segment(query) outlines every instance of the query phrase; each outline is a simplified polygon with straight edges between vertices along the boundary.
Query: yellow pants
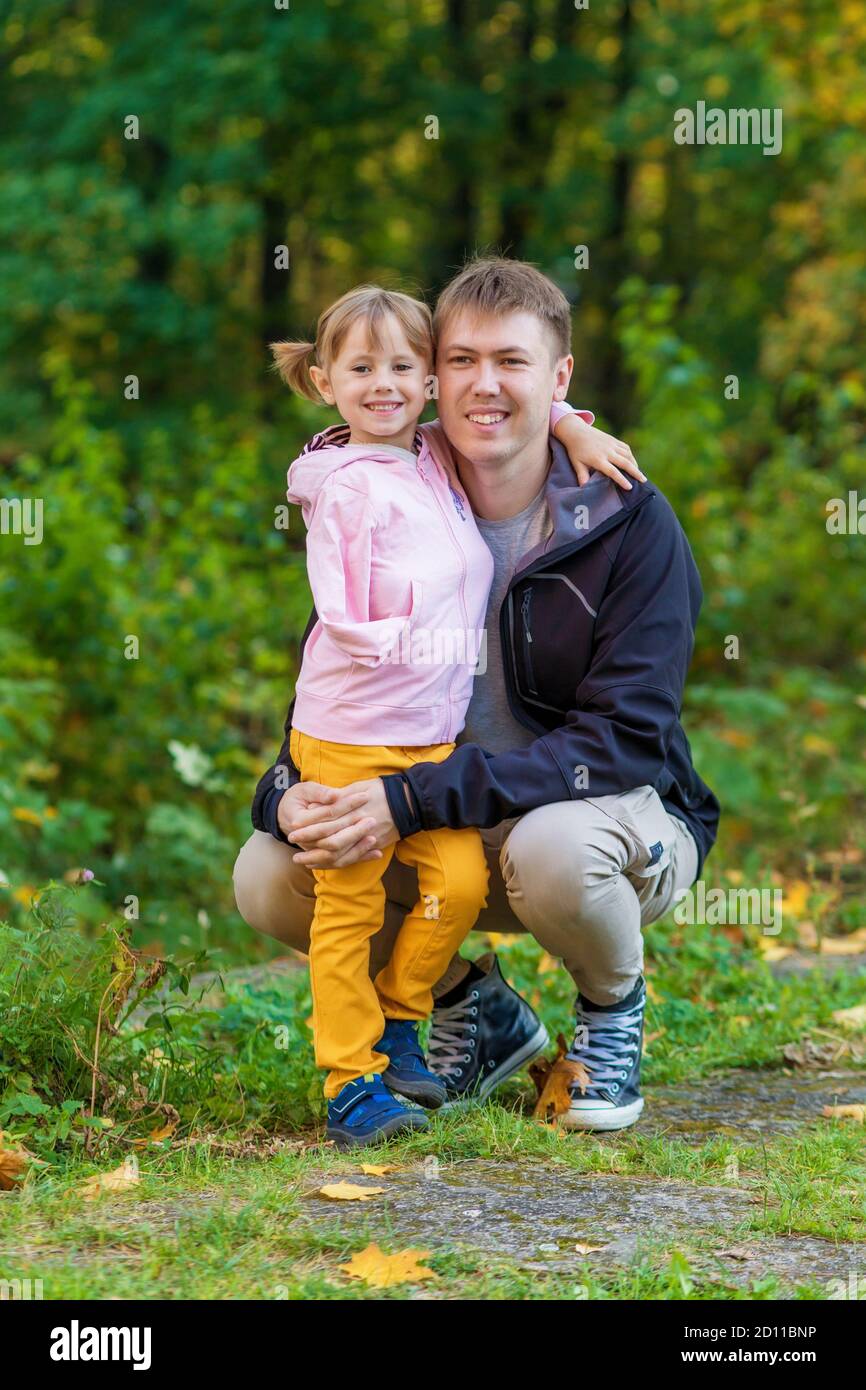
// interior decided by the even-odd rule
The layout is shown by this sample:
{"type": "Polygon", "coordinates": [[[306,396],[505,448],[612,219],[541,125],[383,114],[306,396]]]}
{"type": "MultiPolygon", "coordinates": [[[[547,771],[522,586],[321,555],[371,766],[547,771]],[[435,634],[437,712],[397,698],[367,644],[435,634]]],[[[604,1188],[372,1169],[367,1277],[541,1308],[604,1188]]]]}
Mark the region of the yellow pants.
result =
{"type": "MultiPolygon", "coordinates": [[[[328,1071],[323,1093],[330,1099],[352,1078],[386,1069],[390,1058],[374,1049],[384,1032],[384,1018],[423,1020],[432,1010],[432,990],[487,902],[488,872],[482,840],[476,829],[443,829],[421,832],[383,848],[382,858],[329,870],[313,869],[316,901],[310,939],[310,963],[316,1064],[328,1071]],[[372,981],[369,976],[370,938],[384,925],[385,893],[381,879],[394,853],[402,863],[417,867],[420,897],[403,921],[390,961],[372,981]]],[[[417,762],[441,762],[454,750],[454,743],[419,747],[376,747],[325,742],[293,729],[290,738],[290,754],[303,779],[337,787],[405,769],[417,762]]]]}

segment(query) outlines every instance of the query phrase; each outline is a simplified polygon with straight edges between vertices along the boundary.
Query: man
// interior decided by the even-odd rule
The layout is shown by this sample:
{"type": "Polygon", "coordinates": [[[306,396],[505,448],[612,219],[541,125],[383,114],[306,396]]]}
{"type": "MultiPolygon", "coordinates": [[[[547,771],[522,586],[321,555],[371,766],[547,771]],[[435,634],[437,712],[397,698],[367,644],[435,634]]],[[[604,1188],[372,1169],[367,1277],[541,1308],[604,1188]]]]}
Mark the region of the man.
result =
{"type": "MultiPolygon", "coordinates": [[[[575,1040],[569,1056],[584,1063],[591,1080],[583,1092],[575,1086],[565,1123],[580,1129],[620,1129],[635,1122],[643,1107],[639,1084],[645,998],[641,928],[666,913],[677,893],[694,883],[717,834],[719,803],[695,771],[679,716],[701,598],[700,580],[684,533],[663,494],[645,482],[624,491],[598,473],[578,486],[563,448],[548,435],[550,402],[563,399],[572,372],[570,309],[559,289],[532,267],[517,261],[492,259],[472,262],[443,290],[435,314],[439,420],[456,458],[459,477],[494,559],[495,576],[487,609],[487,669],[476,677],[465,727],[448,759],[337,790],[301,782],[287,752],[292,709],[278,763],[258,783],[252,814],[255,829],[234,866],[238,910],[252,926],[306,952],[314,900],[312,867],[340,868],[426,827],[480,828],[490,866],[490,894],[476,927],[489,933],[528,930],[547,951],[561,959],[578,986],[575,1040]]],[[[529,1005],[507,986],[492,954],[472,964],[457,956],[436,990],[428,1063],[445,1080],[451,1102],[487,1095],[545,1047],[548,1035],[529,1005]]],[[[395,933],[417,894],[412,873],[394,859],[382,879],[388,898],[384,928],[373,940],[371,974],[387,960],[395,933]]]]}

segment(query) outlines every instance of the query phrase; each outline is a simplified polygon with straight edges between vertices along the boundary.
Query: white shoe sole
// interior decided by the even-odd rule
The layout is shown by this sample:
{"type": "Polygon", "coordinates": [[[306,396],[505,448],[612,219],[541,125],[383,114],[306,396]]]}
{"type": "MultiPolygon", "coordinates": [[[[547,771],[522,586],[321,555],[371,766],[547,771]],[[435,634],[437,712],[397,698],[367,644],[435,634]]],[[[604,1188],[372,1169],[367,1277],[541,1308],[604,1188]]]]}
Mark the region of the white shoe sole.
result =
{"type": "Polygon", "coordinates": [[[450,1101],[446,1101],[440,1108],[440,1112],[463,1107],[482,1102],[499,1086],[541,1053],[549,1044],[550,1039],[546,1027],[540,1023],[537,1030],[526,1044],[497,1068],[486,1075],[471,1095],[450,1101]]]}
{"type": "Polygon", "coordinates": [[[639,1118],[644,1106],[644,1100],[640,1097],[629,1105],[617,1107],[570,1109],[559,1118],[558,1122],[563,1128],[605,1131],[611,1131],[630,1126],[639,1118]]]}

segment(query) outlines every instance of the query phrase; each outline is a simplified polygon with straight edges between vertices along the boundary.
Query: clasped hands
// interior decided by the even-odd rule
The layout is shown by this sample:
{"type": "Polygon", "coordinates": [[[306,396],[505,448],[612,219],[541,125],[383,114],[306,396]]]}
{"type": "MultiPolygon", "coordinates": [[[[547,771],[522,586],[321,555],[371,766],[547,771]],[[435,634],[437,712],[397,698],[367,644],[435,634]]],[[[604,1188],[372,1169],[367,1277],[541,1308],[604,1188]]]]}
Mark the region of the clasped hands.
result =
{"type": "Polygon", "coordinates": [[[315,868],[334,868],[380,858],[384,847],[400,838],[388,805],[382,780],[375,778],[355,782],[339,789],[312,782],[297,783],[284,792],[278,806],[278,825],[287,838],[303,848],[294,855],[294,861],[315,868]]]}

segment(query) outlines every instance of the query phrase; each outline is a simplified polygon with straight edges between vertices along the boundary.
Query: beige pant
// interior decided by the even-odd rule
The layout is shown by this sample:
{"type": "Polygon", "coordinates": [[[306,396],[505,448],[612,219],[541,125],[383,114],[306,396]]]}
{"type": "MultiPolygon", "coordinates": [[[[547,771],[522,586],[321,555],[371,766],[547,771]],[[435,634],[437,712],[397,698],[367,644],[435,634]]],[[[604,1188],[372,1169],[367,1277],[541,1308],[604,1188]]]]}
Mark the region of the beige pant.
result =
{"type": "MultiPolygon", "coordinates": [[[[482,831],[490,874],[488,905],[479,915],[475,931],[504,933],[529,931],[547,952],[561,959],[584,996],[598,1004],[612,1004],[626,997],[643,967],[642,927],[660,918],[670,908],[678,891],[690,887],[697,874],[698,850],[684,822],[668,815],[655,791],[647,785],[626,793],[551,804],[482,831]],[[663,847],[652,865],[652,846],[663,847]]],[[[294,864],[294,851],[265,832],[255,831],[239,852],[234,871],[235,897],[240,914],[250,926],[306,954],[315,900],[313,875],[308,867],[294,864]]],[[[415,904],[418,892],[416,872],[394,858],[382,878],[387,897],[383,928],[371,938],[370,973],[374,976],[387,961],[405,913],[415,904]]]]}

